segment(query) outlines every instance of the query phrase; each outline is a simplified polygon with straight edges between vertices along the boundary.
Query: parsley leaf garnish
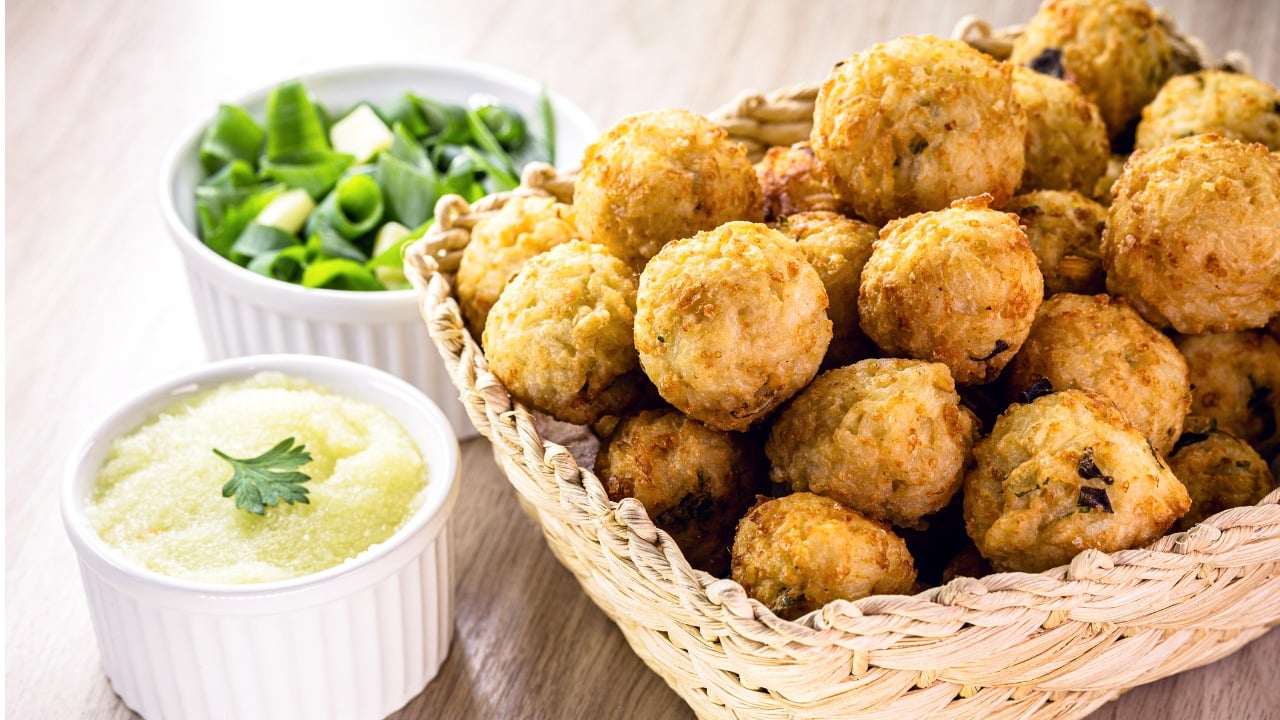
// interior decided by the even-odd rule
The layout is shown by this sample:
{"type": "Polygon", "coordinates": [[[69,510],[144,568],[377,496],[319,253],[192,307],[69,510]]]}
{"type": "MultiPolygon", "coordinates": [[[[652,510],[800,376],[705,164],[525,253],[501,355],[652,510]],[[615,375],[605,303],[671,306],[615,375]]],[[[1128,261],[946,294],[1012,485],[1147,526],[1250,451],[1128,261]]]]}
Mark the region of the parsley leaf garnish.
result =
{"type": "Polygon", "coordinates": [[[212,452],[226,461],[233,467],[233,475],[222,487],[222,497],[234,497],[236,507],[258,515],[265,515],[265,507],[274,507],[282,500],[290,504],[297,502],[309,504],[308,490],[300,484],[308,481],[311,477],[295,469],[313,460],[302,444],[294,446],[295,438],[289,437],[257,457],[241,459],[231,457],[215,448],[212,452]]]}

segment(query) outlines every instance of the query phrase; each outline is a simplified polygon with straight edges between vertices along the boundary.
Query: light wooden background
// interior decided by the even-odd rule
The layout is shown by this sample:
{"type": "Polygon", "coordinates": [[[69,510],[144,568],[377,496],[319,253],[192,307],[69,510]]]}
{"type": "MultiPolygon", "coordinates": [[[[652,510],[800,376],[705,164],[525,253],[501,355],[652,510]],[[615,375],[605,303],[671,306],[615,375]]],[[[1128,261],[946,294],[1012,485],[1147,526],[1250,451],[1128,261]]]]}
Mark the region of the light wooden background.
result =
{"type": "MultiPolygon", "coordinates": [[[[1036,8],[1032,0],[747,2],[741,0],[557,1],[347,2],[10,0],[6,3],[7,155],[6,713],[9,718],[129,718],[102,675],[73,556],[57,515],[57,488],[71,444],[117,400],[163,375],[193,366],[205,359],[177,250],[170,245],[158,214],[157,177],[162,154],[184,124],[211,112],[216,102],[300,72],[347,62],[450,56],[490,62],[530,74],[579,102],[602,128],[629,112],[668,106],[710,111],[746,87],[761,90],[822,79],[832,64],[873,42],[906,33],[948,34],[960,16],[973,11],[1000,25],[1024,21],[1036,8]]],[[[463,447],[463,489],[456,517],[458,573],[456,639],[440,677],[396,718],[691,718],[691,711],[633,656],[620,635],[556,562],[521,512],[481,440],[463,447]]],[[[1094,714],[1096,718],[1277,718],[1280,710],[1280,633],[1273,632],[1225,661],[1133,691],[1094,714]]],[[[1166,0],[1165,6],[1219,52],[1236,46],[1253,56],[1255,72],[1275,84],[1280,78],[1280,3],[1269,0],[1202,2],[1166,0]]]]}

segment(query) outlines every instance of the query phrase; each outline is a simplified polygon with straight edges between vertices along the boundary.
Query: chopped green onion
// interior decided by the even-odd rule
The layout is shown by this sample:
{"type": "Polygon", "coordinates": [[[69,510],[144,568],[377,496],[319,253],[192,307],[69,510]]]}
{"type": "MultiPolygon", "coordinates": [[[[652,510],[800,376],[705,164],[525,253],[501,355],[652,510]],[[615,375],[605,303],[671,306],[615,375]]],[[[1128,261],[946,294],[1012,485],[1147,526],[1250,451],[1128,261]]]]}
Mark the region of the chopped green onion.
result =
{"type": "Polygon", "coordinates": [[[509,189],[518,186],[518,174],[510,158],[503,149],[501,144],[481,119],[477,112],[473,110],[467,110],[467,117],[472,136],[478,146],[497,162],[488,162],[494,169],[488,173],[501,185],[510,185],[501,189],[509,189]]]}
{"type": "Polygon", "coordinates": [[[393,127],[396,123],[402,124],[416,137],[420,138],[430,133],[430,128],[422,112],[414,98],[411,94],[405,93],[388,102],[377,105],[374,109],[388,127],[393,127]]]}
{"type": "Polygon", "coordinates": [[[482,106],[476,109],[476,113],[485,126],[504,149],[509,151],[521,147],[525,142],[527,135],[526,124],[519,114],[507,107],[496,104],[482,106]]]}
{"type": "Polygon", "coordinates": [[[232,247],[245,229],[261,211],[279,194],[284,191],[284,185],[272,185],[251,195],[239,204],[225,209],[220,217],[215,217],[209,207],[203,205],[198,207],[205,244],[222,256],[230,258],[232,254],[232,247]]]}
{"type": "Polygon", "coordinates": [[[233,259],[237,257],[245,259],[241,264],[247,264],[248,260],[262,254],[286,248],[298,244],[297,238],[293,235],[277,228],[251,221],[244,230],[231,248],[231,255],[233,259]]]}
{"type": "Polygon", "coordinates": [[[316,228],[307,240],[306,247],[310,252],[313,259],[344,258],[357,262],[363,263],[368,261],[368,255],[330,226],[321,226],[316,228]]]}
{"type": "Polygon", "coordinates": [[[424,142],[432,144],[444,143],[453,144],[463,144],[472,141],[466,109],[460,106],[411,95],[424,117],[429,128],[428,132],[422,137],[424,142]]]}
{"type": "Polygon", "coordinates": [[[416,227],[432,217],[435,203],[442,193],[441,183],[435,175],[390,153],[385,153],[379,156],[377,178],[385,197],[388,219],[394,220],[407,226],[416,227]]]}
{"type": "Polygon", "coordinates": [[[301,281],[304,270],[308,263],[306,248],[300,245],[294,245],[280,250],[264,253],[255,257],[248,263],[247,268],[252,271],[284,282],[297,283],[301,281]]]}
{"type": "Polygon", "coordinates": [[[199,148],[199,159],[206,172],[213,173],[234,160],[241,160],[251,163],[255,161],[261,150],[265,136],[264,131],[243,108],[224,104],[219,106],[217,114],[202,136],[199,148]]]}
{"type": "Polygon", "coordinates": [[[306,287],[348,290],[360,290],[367,291],[384,289],[371,270],[360,263],[346,258],[334,258],[320,260],[308,266],[304,271],[301,284],[306,287]]]}
{"type": "Polygon", "coordinates": [[[393,137],[391,131],[367,104],[361,104],[330,128],[329,135],[332,146],[335,151],[353,156],[356,163],[364,163],[391,146],[393,137]]]}
{"type": "Polygon", "coordinates": [[[328,194],[313,214],[307,228],[309,235],[321,227],[330,228],[347,240],[354,240],[374,230],[382,219],[385,208],[383,194],[376,181],[370,175],[357,173],[349,175],[339,182],[334,191],[328,194]]]}
{"type": "Polygon", "coordinates": [[[415,239],[413,232],[406,227],[396,222],[388,222],[379,229],[374,245],[373,252],[374,257],[368,264],[379,281],[389,289],[408,288],[409,284],[403,270],[403,248],[415,239]]]}
{"type": "Polygon", "coordinates": [[[285,192],[275,197],[255,218],[255,222],[278,229],[291,235],[295,235],[303,228],[316,205],[309,193],[301,189],[293,189],[285,192]]]}
{"type": "Polygon", "coordinates": [[[266,159],[272,162],[293,165],[306,165],[314,163],[331,153],[325,120],[303,85],[296,79],[281,84],[271,92],[268,98],[266,112],[266,159]]]}
{"type": "Polygon", "coordinates": [[[353,156],[327,151],[312,156],[310,163],[287,163],[266,159],[262,160],[262,173],[265,177],[282,182],[292,187],[305,189],[314,199],[319,200],[329,192],[353,161],[353,156]]]}

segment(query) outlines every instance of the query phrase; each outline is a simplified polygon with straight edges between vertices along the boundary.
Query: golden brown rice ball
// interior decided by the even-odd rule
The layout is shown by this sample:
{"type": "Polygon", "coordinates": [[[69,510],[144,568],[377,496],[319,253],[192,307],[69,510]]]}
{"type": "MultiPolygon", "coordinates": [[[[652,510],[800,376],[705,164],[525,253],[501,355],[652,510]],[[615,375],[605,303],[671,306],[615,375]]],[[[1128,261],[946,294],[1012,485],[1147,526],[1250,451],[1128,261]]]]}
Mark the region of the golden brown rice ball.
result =
{"type": "Polygon", "coordinates": [[[857,303],[862,269],[871,254],[872,247],[878,236],[878,227],[832,212],[816,211],[789,215],[774,225],[782,233],[796,240],[805,257],[818,273],[828,294],[828,314],[833,326],[833,337],[822,364],[824,368],[839,367],[876,354],[877,348],[862,332],[859,326],[857,303]]]}
{"type": "Polygon", "coordinates": [[[736,220],[763,221],[762,191],[754,169],[742,144],[732,141],[725,130],[704,117],[684,110],[661,110],[630,116],[615,125],[586,150],[581,171],[575,181],[574,203],[579,228],[588,239],[603,244],[638,271],[664,244],[736,220]]]}
{"type": "Polygon", "coordinates": [[[715,429],[743,431],[795,394],[814,377],[830,343],[833,328],[826,312],[828,300],[822,281],[794,241],[761,223],[735,222],[669,244],[648,263],[640,279],[634,340],[644,370],[666,402],[715,429]]]}
{"type": "Polygon", "coordinates": [[[862,273],[858,305],[861,328],[885,353],[945,363],[959,384],[979,384],[991,381],[1021,347],[1044,295],[1043,280],[1033,251],[1015,216],[989,209],[990,196],[959,200],[943,211],[921,213],[891,223],[884,228],[862,273]]]}
{"type": "Polygon", "coordinates": [[[1007,200],[1018,186],[1023,173],[1026,120],[1014,97],[1011,66],[998,62],[962,42],[927,36],[907,36],[872,47],[837,66],[822,85],[815,106],[811,145],[838,196],[850,204],[856,215],[878,224],[916,212],[943,209],[953,200],[983,193],[992,195],[997,205],[1007,200]]]}
{"type": "Polygon", "coordinates": [[[1146,319],[1159,327],[1173,326],[1180,333],[1226,332],[1264,326],[1280,309],[1280,164],[1261,144],[1248,145],[1212,134],[1194,136],[1148,151],[1136,151],[1113,189],[1114,197],[1101,245],[1110,293],[1127,296],[1146,319]]]}
{"type": "Polygon", "coordinates": [[[976,419],[962,407],[951,376],[944,364],[904,359],[870,359],[823,373],[792,401],[774,422],[765,449],[771,465],[770,480],[787,485],[794,491],[807,491],[835,499],[868,517],[911,528],[922,517],[946,507],[962,482],[964,465],[976,435],[976,419]]]}
{"type": "Polygon", "coordinates": [[[732,541],[737,522],[753,503],[756,492],[764,487],[765,466],[746,440],[744,435],[712,430],[672,409],[643,411],[623,418],[608,442],[600,448],[595,468],[612,501],[632,496],[643,504],[656,525],[671,534],[693,566],[720,577],[728,576],[732,541]]]}
{"type": "Polygon", "coordinates": [[[963,489],[966,526],[972,540],[997,571],[1039,572],[1067,563],[1080,551],[1091,548],[1109,552],[1146,545],[1161,536],[1191,505],[1186,490],[1146,440],[1105,396],[1085,390],[1066,390],[1045,395],[1028,404],[1014,404],[996,421],[992,434],[978,441],[974,448],[975,464],[966,476],[963,489]]]}
{"type": "Polygon", "coordinates": [[[456,277],[456,290],[459,303],[468,327],[475,338],[482,337],[487,315],[507,283],[519,270],[526,261],[560,244],[580,237],[573,223],[572,207],[544,197],[512,198],[497,214],[477,222],[461,258],[456,277]]]}
{"type": "Polygon", "coordinates": [[[1002,375],[1010,401],[1038,379],[1047,378],[1055,390],[1073,388],[1093,390],[1106,395],[1159,452],[1167,453],[1176,441],[1191,404],[1191,392],[1187,364],[1171,340],[1151,326],[1123,301],[1104,294],[1089,296],[1064,293],[1048,298],[1041,307],[1026,342],[1002,375]]]}
{"type": "Polygon", "coordinates": [[[1277,428],[1277,420],[1280,416],[1280,343],[1262,331],[1245,332],[1185,336],[1177,339],[1177,346],[1187,362],[1193,387],[1191,413],[1214,419],[1222,429],[1248,442],[1265,456],[1280,451],[1280,432],[1277,428]]]}
{"type": "Polygon", "coordinates": [[[843,213],[849,210],[847,204],[837,198],[822,172],[810,144],[802,141],[788,147],[778,146],[770,147],[764,157],[755,166],[764,196],[764,213],[766,221],[774,221],[797,213],[815,211],[827,211],[843,213]]]}
{"type": "Polygon", "coordinates": [[[855,600],[875,594],[905,594],[912,590],[916,575],[911,556],[904,541],[883,524],[866,518],[833,500],[808,493],[796,493],[779,499],[761,499],[739,523],[733,547],[732,578],[743,586],[747,593],[782,618],[795,619],[836,599],[855,600]]]}
{"type": "Polygon", "coordinates": [[[1128,159],[1128,155],[1114,154],[1109,157],[1107,168],[1104,174],[1095,184],[1091,196],[1102,205],[1109,206],[1113,199],[1112,190],[1122,171],[1124,166],[1128,159]]]}
{"type": "Polygon", "coordinates": [[[586,425],[608,414],[617,414],[633,400],[640,386],[638,360],[632,340],[637,284],[635,275],[627,265],[598,246],[578,239],[558,246],[528,261],[504,290],[488,316],[483,342],[490,370],[516,399],[561,421],[586,425]]]}
{"type": "Polygon", "coordinates": [[[1187,530],[1210,516],[1228,508],[1255,504],[1277,487],[1277,482],[1264,460],[1248,443],[1218,427],[1218,422],[1205,416],[1188,416],[1183,434],[1167,461],[1171,470],[1187,489],[1192,503],[1190,511],[1179,520],[1174,529],[1181,531],[1187,530]]]}
{"type": "Polygon", "coordinates": [[[1209,132],[1246,142],[1257,142],[1268,146],[1272,151],[1280,150],[1280,92],[1267,82],[1247,75],[1215,70],[1204,70],[1193,74],[1176,76],[1168,80],[1152,102],[1144,108],[1136,133],[1136,148],[1150,149],[1187,136],[1209,132]]]}
{"type": "Polygon", "coordinates": [[[1107,208],[1074,191],[1041,190],[1015,196],[1004,206],[1003,211],[1017,214],[1033,250],[1036,254],[1043,277],[1046,297],[1063,292],[1086,294],[1105,292],[1105,274],[1102,267],[1100,240],[1106,222],[1107,208]]]}
{"type": "Polygon", "coordinates": [[[1015,66],[1013,73],[1014,95],[1027,117],[1026,160],[1020,187],[1021,191],[1037,189],[1091,191],[1106,170],[1110,149],[1107,129],[1096,106],[1086,98],[1075,84],[1020,66],[1015,66]]]}
{"type": "Polygon", "coordinates": [[[1141,0],[1046,0],[1014,42],[1010,62],[1076,83],[1087,97],[1097,106],[1112,138],[1118,135],[1154,96],[1173,72],[1172,54],[1167,35],[1150,6],[1141,0]]]}

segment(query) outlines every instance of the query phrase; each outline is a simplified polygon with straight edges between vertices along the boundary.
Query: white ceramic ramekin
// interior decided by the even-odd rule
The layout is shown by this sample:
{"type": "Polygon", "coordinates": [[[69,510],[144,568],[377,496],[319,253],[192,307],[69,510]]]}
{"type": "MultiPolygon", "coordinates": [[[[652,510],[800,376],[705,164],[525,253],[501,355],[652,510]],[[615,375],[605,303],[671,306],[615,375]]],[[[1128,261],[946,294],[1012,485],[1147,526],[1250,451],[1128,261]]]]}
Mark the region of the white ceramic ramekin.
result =
{"type": "MultiPolygon", "coordinates": [[[[415,291],[357,292],[305,288],[258,275],[223,259],[197,239],[193,191],[205,175],[198,159],[198,140],[217,108],[211,102],[208,115],[191,125],[170,149],[161,173],[160,194],[164,219],[184,258],[197,317],[208,352],[215,359],[262,353],[306,353],[352,360],[383,369],[421,388],[444,410],[460,439],[477,435],[419,315],[415,291]]],[[[492,96],[532,118],[541,89],[540,83],[510,71],[466,61],[444,59],[418,63],[376,64],[336,69],[300,76],[303,83],[324,106],[341,108],[363,101],[387,100],[410,90],[427,97],[461,104],[477,93],[492,96]]],[[[552,93],[558,165],[576,168],[587,144],[599,135],[593,123],[583,111],[562,96],[552,93]]],[[[260,119],[273,84],[232,102],[260,119]]]]}
{"type": "Polygon", "coordinates": [[[381,371],[347,361],[300,355],[267,355],[216,362],[165,380],[122,403],[89,433],[72,456],[60,492],[64,524],[75,549],[105,672],[122,701],[148,720],[176,719],[357,720],[383,718],[415,697],[436,674],[448,651],[451,638],[452,584],[448,520],[457,495],[458,444],[443,413],[417,389],[381,371]],[[83,510],[112,440],[135,429],[179,398],[267,369],[313,380],[335,392],[382,407],[400,422],[420,447],[430,474],[421,506],[392,537],[345,564],[293,580],[247,585],[222,585],[187,581],[158,574],[123,558],[105,544],[88,522],[83,510]]]}

